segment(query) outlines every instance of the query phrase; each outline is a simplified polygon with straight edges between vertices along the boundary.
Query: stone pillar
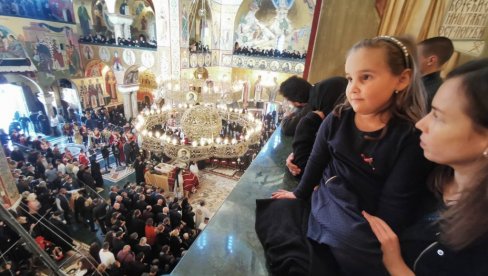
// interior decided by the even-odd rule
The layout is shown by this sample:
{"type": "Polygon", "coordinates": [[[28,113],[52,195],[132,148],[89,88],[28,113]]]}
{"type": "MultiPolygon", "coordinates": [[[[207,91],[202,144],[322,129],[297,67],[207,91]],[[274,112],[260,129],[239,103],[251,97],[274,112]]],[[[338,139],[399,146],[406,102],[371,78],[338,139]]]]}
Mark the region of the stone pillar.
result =
{"type": "Polygon", "coordinates": [[[44,102],[48,118],[50,121],[50,119],[54,114],[53,109],[54,93],[50,92],[45,92],[43,96],[44,100],[44,102]]]}
{"type": "Polygon", "coordinates": [[[131,117],[132,117],[132,108],[131,97],[130,93],[120,93],[123,94],[123,101],[124,111],[124,115],[127,120],[131,117]]]}
{"type": "Polygon", "coordinates": [[[119,43],[118,38],[120,37],[124,37],[123,26],[120,24],[114,24],[114,29],[116,44],[118,45],[119,43]]]}
{"type": "Polygon", "coordinates": [[[137,101],[136,94],[139,89],[139,85],[118,85],[117,87],[119,92],[123,95],[124,116],[128,120],[129,118],[137,116],[138,113],[137,108],[137,101]]]}
{"type": "Polygon", "coordinates": [[[137,94],[137,90],[131,93],[131,97],[132,113],[132,117],[134,117],[134,118],[138,115],[139,111],[138,111],[137,94]]]}

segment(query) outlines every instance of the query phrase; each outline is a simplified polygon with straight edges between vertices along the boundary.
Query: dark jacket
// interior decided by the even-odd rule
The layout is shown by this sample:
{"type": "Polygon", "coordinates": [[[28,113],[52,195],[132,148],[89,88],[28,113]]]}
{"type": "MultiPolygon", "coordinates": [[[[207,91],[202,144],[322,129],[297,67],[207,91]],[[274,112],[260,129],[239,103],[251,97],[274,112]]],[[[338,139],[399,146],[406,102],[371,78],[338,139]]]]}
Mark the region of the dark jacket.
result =
{"type": "Polygon", "coordinates": [[[313,111],[319,111],[323,112],[325,116],[332,112],[337,103],[341,102],[344,98],[347,81],[344,77],[332,77],[314,85],[311,90],[309,100],[309,104],[312,110],[301,119],[297,125],[292,146],[293,148],[294,158],[293,163],[299,167],[303,173],[314,144],[316,134],[322,122],[322,118],[313,111]]]}
{"type": "Polygon", "coordinates": [[[440,75],[440,72],[435,72],[430,74],[429,74],[422,77],[422,80],[426,90],[427,94],[427,99],[428,111],[430,111],[432,101],[437,91],[443,82],[443,81],[440,75]]]}
{"type": "Polygon", "coordinates": [[[284,118],[283,119],[281,124],[282,132],[285,136],[294,136],[297,125],[302,117],[312,110],[309,104],[308,104],[303,107],[297,108],[296,109],[293,113],[284,118]]]}

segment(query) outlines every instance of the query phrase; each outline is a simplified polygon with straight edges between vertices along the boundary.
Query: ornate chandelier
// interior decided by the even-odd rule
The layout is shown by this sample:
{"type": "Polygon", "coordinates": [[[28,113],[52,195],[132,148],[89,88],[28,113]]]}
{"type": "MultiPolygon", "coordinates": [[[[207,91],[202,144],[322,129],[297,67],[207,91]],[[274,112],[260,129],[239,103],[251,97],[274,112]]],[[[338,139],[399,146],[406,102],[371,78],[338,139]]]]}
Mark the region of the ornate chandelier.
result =
{"type": "Polygon", "coordinates": [[[236,158],[244,155],[248,150],[250,145],[259,143],[262,126],[262,122],[251,114],[241,109],[228,108],[224,105],[216,105],[211,104],[203,105],[180,104],[176,105],[168,105],[161,108],[154,107],[150,110],[143,111],[137,117],[135,127],[142,137],[142,148],[156,154],[164,154],[171,158],[186,162],[204,160],[212,157],[223,158],[236,158]],[[232,125],[241,131],[228,131],[222,128],[223,121],[226,126],[232,125]]]}

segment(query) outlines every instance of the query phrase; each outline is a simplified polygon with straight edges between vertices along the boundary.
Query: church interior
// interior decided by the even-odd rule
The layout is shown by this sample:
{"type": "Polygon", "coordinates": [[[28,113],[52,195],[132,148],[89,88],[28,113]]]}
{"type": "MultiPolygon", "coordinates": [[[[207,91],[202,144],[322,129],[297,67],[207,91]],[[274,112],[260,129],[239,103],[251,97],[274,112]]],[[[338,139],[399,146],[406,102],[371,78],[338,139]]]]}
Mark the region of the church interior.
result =
{"type": "MultiPolygon", "coordinates": [[[[402,113],[401,118],[413,118],[416,111],[400,105],[424,105],[411,126],[424,132],[417,122],[432,109],[437,110],[436,92],[442,90],[459,66],[488,59],[488,0],[91,0],[0,0],[0,137],[3,148],[0,152],[0,275],[240,275],[323,275],[334,267],[334,275],[358,275],[334,247],[343,245],[339,237],[329,244],[326,223],[313,214],[329,207],[315,207],[322,195],[334,195],[332,181],[346,165],[358,170],[366,186],[381,180],[385,170],[394,171],[393,153],[383,148],[397,125],[382,122],[402,113]],[[361,83],[356,86],[355,65],[365,66],[376,48],[396,52],[374,66],[390,66],[399,54],[403,70],[388,97],[396,98],[382,107],[383,114],[395,104],[396,111],[380,120],[380,128],[354,117],[355,131],[366,137],[362,142],[354,141],[352,132],[345,134],[341,148],[334,143],[335,120],[331,118],[339,111],[346,122],[351,109],[361,115],[363,99],[354,98],[354,92],[380,76],[378,71],[363,69],[361,83]],[[295,229],[306,241],[294,240],[286,230],[291,216],[270,201],[300,197],[305,181],[324,177],[312,190],[329,189],[327,193],[313,192],[311,199],[292,208],[309,208],[300,216],[308,229],[295,229]],[[403,100],[404,94],[421,81],[422,99],[403,100]],[[359,170],[340,151],[358,148],[359,170]],[[284,254],[298,246],[314,256],[284,254]],[[320,138],[327,142],[328,152],[319,156],[320,138]],[[334,259],[331,263],[316,265],[318,257],[334,259]],[[335,89],[338,94],[328,99],[323,91],[335,89]],[[389,152],[391,156],[379,162],[379,152],[389,152]],[[305,158],[298,154],[301,144],[308,151],[305,158]],[[317,245],[327,243],[327,252],[317,245]]],[[[349,188],[358,194],[360,210],[338,210],[360,214],[361,223],[344,221],[352,229],[368,232],[367,238],[354,232],[344,244],[367,242],[375,230],[360,228],[371,222],[363,210],[391,222],[376,206],[383,204],[383,197],[371,207],[362,201],[363,195],[387,193],[377,188],[349,188]]],[[[373,264],[369,275],[395,275],[388,264],[373,264]]],[[[422,155],[417,163],[419,177],[429,166],[422,155]]],[[[369,244],[381,255],[378,239],[369,244]]],[[[452,165],[428,156],[424,158],[439,164],[452,165]]],[[[488,157],[488,143],[485,147],[483,169],[488,157]]],[[[486,104],[488,92],[483,95],[477,100],[486,104]]],[[[381,96],[372,96],[372,104],[382,100],[381,96]]],[[[412,195],[399,184],[402,195],[412,195]]],[[[416,148],[426,150],[415,137],[416,148]]],[[[357,199],[344,198],[347,206],[357,199]]],[[[408,271],[416,269],[406,260],[408,271]]]]}

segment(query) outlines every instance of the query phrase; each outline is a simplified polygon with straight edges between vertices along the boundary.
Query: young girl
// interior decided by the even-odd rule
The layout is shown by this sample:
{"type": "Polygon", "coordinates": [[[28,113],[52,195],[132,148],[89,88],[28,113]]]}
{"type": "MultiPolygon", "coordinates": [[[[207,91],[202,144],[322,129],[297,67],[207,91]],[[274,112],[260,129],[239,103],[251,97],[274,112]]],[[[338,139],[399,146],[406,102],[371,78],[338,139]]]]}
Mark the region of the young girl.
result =
{"type": "MultiPolygon", "coordinates": [[[[417,197],[424,191],[425,178],[430,170],[429,163],[424,159],[418,143],[419,135],[415,130],[414,124],[424,115],[426,107],[425,95],[415,60],[414,47],[412,41],[386,36],[361,41],[352,47],[346,59],[345,69],[348,82],[345,102],[337,106],[333,113],[325,119],[320,128],[299,186],[292,192],[280,190],[272,194],[272,198],[297,198],[306,200],[311,197],[311,209],[308,224],[307,235],[315,255],[328,256],[333,256],[340,268],[341,273],[348,275],[381,275],[387,273],[381,261],[382,256],[379,246],[365,219],[361,215],[361,210],[365,210],[384,219],[397,231],[404,229],[414,218],[417,197]]],[[[311,262],[311,270],[320,271],[320,262],[311,262]]]]}
{"type": "MultiPolygon", "coordinates": [[[[488,275],[488,217],[486,213],[488,208],[488,80],[488,58],[467,63],[453,70],[435,95],[432,105],[432,111],[415,125],[422,131],[421,144],[426,158],[442,165],[434,174],[433,188],[444,206],[439,219],[440,225],[440,236],[426,237],[427,231],[420,231],[424,241],[430,240],[435,242],[425,245],[421,252],[416,252],[414,267],[415,274],[408,267],[402,257],[397,237],[390,227],[381,219],[365,212],[364,215],[381,244],[384,264],[391,275],[488,275]]],[[[403,250],[404,256],[408,258],[413,252],[403,250]]]]}

